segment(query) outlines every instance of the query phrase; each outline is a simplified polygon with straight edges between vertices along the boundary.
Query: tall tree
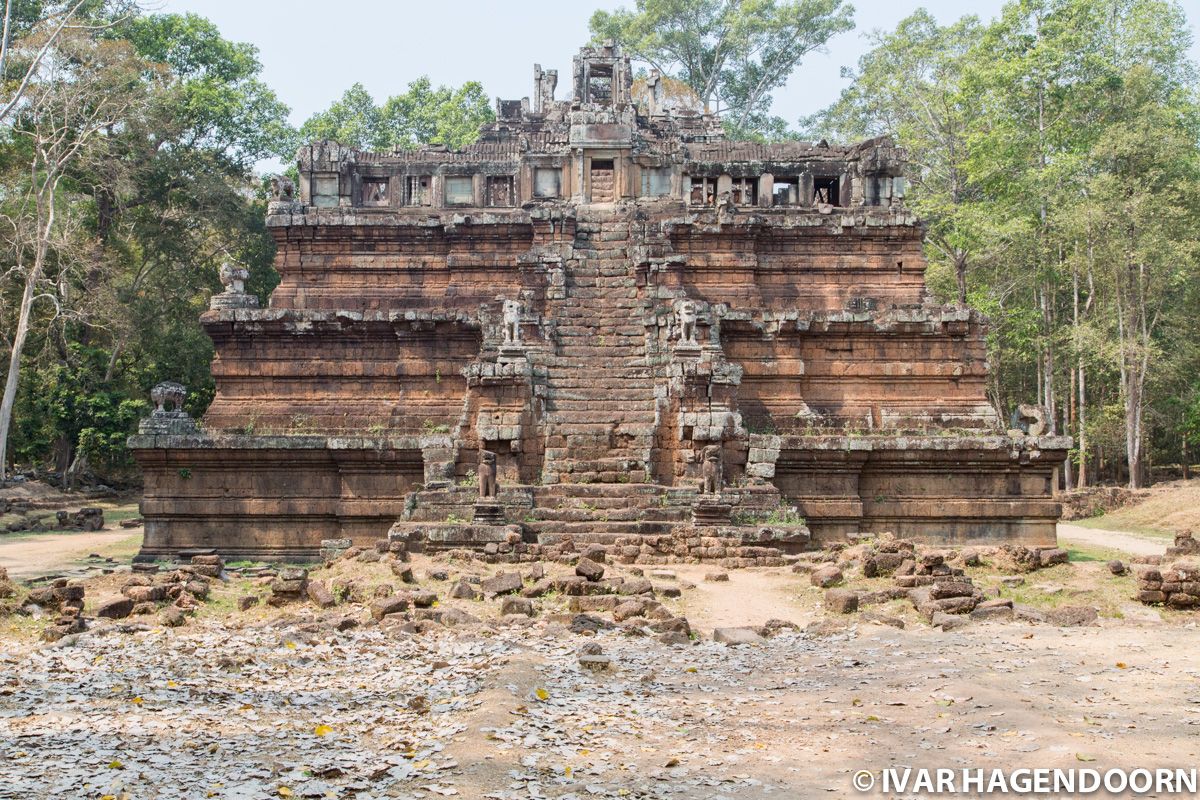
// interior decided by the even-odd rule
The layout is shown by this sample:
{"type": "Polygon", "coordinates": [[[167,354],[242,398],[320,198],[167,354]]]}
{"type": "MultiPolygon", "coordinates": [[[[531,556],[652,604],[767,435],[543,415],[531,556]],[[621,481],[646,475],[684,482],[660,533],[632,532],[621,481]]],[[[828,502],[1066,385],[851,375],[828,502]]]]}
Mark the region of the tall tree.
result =
{"type": "Polygon", "coordinates": [[[822,48],[833,35],[852,29],[854,7],[840,0],[637,0],[635,10],[595,11],[588,24],[595,40],[611,39],[621,44],[632,57],[686,83],[710,110],[725,113],[727,125],[736,132],[752,131],[756,125],[770,124],[771,93],[783,86],[805,56],[822,48]]]}
{"type": "Polygon", "coordinates": [[[54,316],[66,311],[71,301],[70,269],[82,260],[70,251],[70,228],[78,223],[78,210],[60,198],[60,187],[74,163],[97,157],[104,148],[104,139],[137,101],[136,87],[143,66],[126,43],[103,41],[75,31],[65,34],[58,28],[33,34],[12,46],[11,56],[38,61],[36,77],[28,83],[11,133],[15,136],[13,162],[20,158],[25,176],[19,196],[11,198],[7,219],[14,264],[11,270],[23,280],[14,331],[8,343],[8,366],[0,408],[0,477],[6,477],[8,441],[24,352],[38,299],[52,305],[54,316]],[[54,47],[45,48],[46,38],[54,37],[54,47]]]}
{"type": "Polygon", "coordinates": [[[911,202],[929,224],[930,287],[983,309],[993,319],[988,341],[992,392],[998,409],[1035,398],[1050,411],[1051,431],[1063,430],[1076,436],[1078,463],[1065,463],[1065,483],[1087,480],[1089,468],[1122,452],[1133,486],[1145,477],[1145,444],[1158,440],[1146,426],[1171,422],[1186,431],[1186,413],[1171,395],[1188,389],[1183,377],[1200,370],[1195,348],[1167,345],[1176,324],[1196,313],[1194,230],[1200,209],[1190,189],[1197,160],[1196,72],[1186,56],[1191,40],[1181,8],[1165,0],[1017,0],[1006,5],[997,19],[984,25],[969,17],[941,28],[923,11],[903,21],[895,31],[878,36],[851,76],[853,83],[829,110],[821,131],[851,138],[889,132],[908,150],[913,161],[911,202]],[[955,283],[941,280],[945,265],[954,265],[955,283]]]}
{"type": "MultiPolygon", "coordinates": [[[[72,224],[62,227],[51,265],[61,288],[58,308],[35,302],[16,398],[12,455],[34,461],[50,456],[60,472],[83,473],[89,462],[105,469],[122,469],[130,462],[122,444],[145,406],[146,391],[156,381],[171,377],[189,385],[188,410],[200,414],[211,396],[211,344],[197,321],[218,286],[217,266],[227,258],[251,267],[250,288],[264,296],[277,278],[271,268],[273,244],[264,226],[265,191],[253,168],[257,160],[294,153],[296,132],[286,125],[287,109],[260,79],[261,66],[253,46],[226,41],[209,21],[193,15],[134,15],[74,32],[104,46],[130,52],[138,64],[130,89],[137,99],[101,133],[95,157],[70,162],[59,185],[59,223],[67,213],[72,224]]],[[[0,334],[10,337],[15,329],[16,286],[0,279],[0,334]]],[[[0,161],[16,170],[20,138],[0,150],[0,161]]]]}
{"type": "Polygon", "coordinates": [[[982,195],[971,183],[966,172],[967,140],[981,113],[975,99],[964,90],[962,77],[983,28],[976,17],[968,16],[944,28],[923,8],[900,22],[894,32],[871,34],[872,49],[860,58],[857,69],[843,72],[853,81],[827,111],[801,121],[803,127],[824,135],[849,140],[892,134],[905,145],[911,165],[910,174],[914,190],[910,200],[928,226],[928,240],[937,255],[954,270],[959,306],[967,304],[967,274],[969,263],[979,247],[978,212],[972,206],[982,195]]]}

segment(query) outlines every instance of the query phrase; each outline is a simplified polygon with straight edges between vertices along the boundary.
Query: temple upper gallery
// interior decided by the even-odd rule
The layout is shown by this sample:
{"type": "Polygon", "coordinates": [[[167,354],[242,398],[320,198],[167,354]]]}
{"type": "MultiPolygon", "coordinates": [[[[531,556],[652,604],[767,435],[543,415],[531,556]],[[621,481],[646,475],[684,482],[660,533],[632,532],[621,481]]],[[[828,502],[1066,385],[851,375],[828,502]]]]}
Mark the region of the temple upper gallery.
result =
{"type": "Polygon", "coordinates": [[[926,288],[922,224],[905,205],[904,154],[886,137],[849,145],[728,141],[717,116],[671,105],[655,72],[635,86],[629,60],[614,46],[584,47],[574,59],[568,99],[557,99],[557,72],[534,67],[533,98],[497,102],[497,117],[462,151],[436,146],[374,154],[323,140],[300,148],[298,184],[278,178],[267,214],[281,280],[265,308],[243,288],[246,270],[230,264],[202,322],[214,345],[215,398],[200,422],[162,402],[129,443],[145,474],[145,558],[201,547],[259,557],[312,558],[328,538],[371,543],[393,528],[432,546],[482,546],[518,554],[564,538],[637,548],[638,538],[709,535],[787,551],[884,531],[928,541],[1051,543],[1060,509],[1053,492],[1070,439],[1044,435],[1039,409],[1022,406],[1023,425],[1009,431],[986,398],[985,321],[977,311],[935,303],[926,288]]]}

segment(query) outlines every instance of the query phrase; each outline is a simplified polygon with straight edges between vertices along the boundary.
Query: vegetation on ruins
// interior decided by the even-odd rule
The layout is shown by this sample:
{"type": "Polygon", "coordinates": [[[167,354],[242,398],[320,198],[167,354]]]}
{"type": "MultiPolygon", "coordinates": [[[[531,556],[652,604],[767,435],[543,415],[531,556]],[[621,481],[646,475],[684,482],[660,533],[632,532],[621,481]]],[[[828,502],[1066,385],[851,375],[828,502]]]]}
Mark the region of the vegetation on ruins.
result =
{"type": "MultiPolygon", "coordinates": [[[[910,153],[910,203],[927,223],[931,286],[941,299],[980,308],[990,316],[991,400],[1002,413],[1033,400],[1050,408],[1050,430],[1075,437],[1071,486],[1118,478],[1139,486],[1157,464],[1189,464],[1200,436],[1200,351],[1190,334],[1200,307],[1200,109],[1196,68],[1186,57],[1191,38],[1180,4],[1159,0],[1018,0],[990,22],[969,16],[943,26],[923,10],[873,37],[873,47],[848,74],[854,80],[832,107],[799,123],[805,135],[845,141],[889,133],[910,153]]],[[[196,321],[218,283],[216,266],[227,259],[250,268],[250,290],[264,299],[274,284],[273,245],[264,228],[266,189],[254,166],[267,158],[290,162],[299,140],[321,138],[381,151],[435,142],[454,149],[469,144],[494,112],[480,83],[438,87],[426,76],[379,104],[358,84],[296,131],[286,124],[287,109],[264,82],[254,46],[226,41],[213,24],[195,15],[147,14],[123,0],[5,2],[0,84],[0,333],[6,377],[0,410],[0,471],[15,463],[45,465],[67,478],[95,470],[112,479],[129,465],[123,442],[145,410],[148,387],[167,376],[189,385],[188,409],[197,416],[211,399],[211,344],[196,321]]],[[[771,100],[806,56],[852,25],[852,8],[841,0],[639,0],[630,8],[593,14],[592,35],[619,41],[644,69],[658,68],[675,100],[721,111],[731,136],[765,139],[799,136],[771,112],[771,100]]]]}

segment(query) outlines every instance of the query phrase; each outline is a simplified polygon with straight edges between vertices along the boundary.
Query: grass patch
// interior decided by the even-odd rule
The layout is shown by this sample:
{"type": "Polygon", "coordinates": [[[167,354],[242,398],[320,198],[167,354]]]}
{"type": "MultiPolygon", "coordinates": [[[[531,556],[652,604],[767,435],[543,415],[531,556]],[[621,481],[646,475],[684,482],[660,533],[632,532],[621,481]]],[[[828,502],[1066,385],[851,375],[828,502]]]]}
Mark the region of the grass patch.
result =
{"type": "MultiPolygon", "coordinates": [[[[119,562],[128,562],[138,553],[142,546],[143,536],[140,532],[113,543],[97,548],[94,552],[104,558],[112,558],[119,562]]],[[[87,558],[85,553],[83,558],[77,559],[76,563],[82,565],[94,565],[94,561],[87,558]]]]}

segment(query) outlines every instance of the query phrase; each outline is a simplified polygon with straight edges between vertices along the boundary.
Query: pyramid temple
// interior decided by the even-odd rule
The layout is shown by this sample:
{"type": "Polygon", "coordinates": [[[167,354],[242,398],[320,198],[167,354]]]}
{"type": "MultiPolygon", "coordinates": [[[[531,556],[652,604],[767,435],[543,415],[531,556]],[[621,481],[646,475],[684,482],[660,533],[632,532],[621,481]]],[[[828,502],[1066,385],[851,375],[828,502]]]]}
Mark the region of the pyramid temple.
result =
{"type": "Polygon", "coordinates": [[[210,548],[228,557],[312,559],[331,538],[369,544],[391,531],[417,548],[476,548],[520,558],[566,542],[595,543],[654,558],[760,558],[887,531],[930,542],[1053,543],[1060,508],[1053,495],[1070,439],[1044,435],[1041,410],[1023,405],[1020,424],[1010,431],[986,397],[985,321],[977,311],[934,303],[926,289],[922,223],[905,206],[904,154],[886,137],[848,146],[793,141],[767,144],[726,140],[718,117],[671,104],[657,73],[634,85],[629,59],[613,46],[584,47],[574,59],[569,98],[556,98],[557,72],[535,67],[533,98],[497,102],[497,119],[460,152],[435,145],[375,154],[323,140],[299,150],[299,183],[276,179],[267,217],[281,280],[264,309],[244,288],[245,270],[229,264],[202,324],[214,343],[215,398],[200,422],[179,410],[186,388],[166,382],[155,389],[156,409],[129,443],[144,473],[145,559],[210,548]]]}

